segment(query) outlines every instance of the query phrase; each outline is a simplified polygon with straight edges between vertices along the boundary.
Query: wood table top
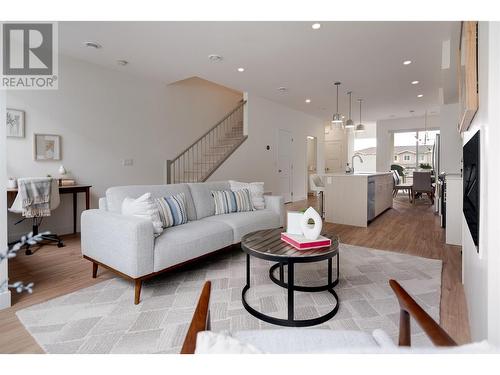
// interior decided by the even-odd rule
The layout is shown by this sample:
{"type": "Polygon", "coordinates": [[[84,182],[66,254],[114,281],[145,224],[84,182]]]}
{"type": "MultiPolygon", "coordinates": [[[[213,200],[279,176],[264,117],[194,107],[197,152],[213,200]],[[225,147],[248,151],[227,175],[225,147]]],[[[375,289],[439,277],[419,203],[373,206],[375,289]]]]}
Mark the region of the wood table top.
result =
{"type": "MultiPolygon", "coordinates": [[[[76,184],[72,185],[68,185],[60,186],[59,187],[60,190],[65,189],[69,189],[84,188],[88,188],[92,187],[92,185],[82,184],[76,184]]],[[[18,190],[18,188],[7,188],[7,192],[17,192],[18,190]]]]}
{"type": "Polygon", "coordinates": [[[293,258],[297,262],[309,262],[322,260],[330,258],[338,254],[339,238],[337,235],[324,233],[322,235],[332,240],[332,244],[327,247],[305,250],[299,250],[292,246],[281,240],[281,234],[285,230],[282,228],[275,228],[277,229],[264,230],[253,232],[242,237],[241,244],[243,251],[259,258],[270,260],[280,260],[293,258]]]}

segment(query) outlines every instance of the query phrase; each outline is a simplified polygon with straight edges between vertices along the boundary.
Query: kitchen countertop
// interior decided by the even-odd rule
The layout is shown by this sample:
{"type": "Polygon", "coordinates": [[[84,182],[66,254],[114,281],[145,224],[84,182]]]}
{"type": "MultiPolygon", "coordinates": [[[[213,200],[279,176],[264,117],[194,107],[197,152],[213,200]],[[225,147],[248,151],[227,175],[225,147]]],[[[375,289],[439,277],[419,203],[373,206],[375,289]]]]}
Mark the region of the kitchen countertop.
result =
{"type": "Polygon", "coordinates": [[[321,176],[330,177],[369,177],[374,176],[391,174],[393,172],[354,172],[354,174],[350,174],[343,172],[345,173],[326,173],[321,175],[321,176]]]}

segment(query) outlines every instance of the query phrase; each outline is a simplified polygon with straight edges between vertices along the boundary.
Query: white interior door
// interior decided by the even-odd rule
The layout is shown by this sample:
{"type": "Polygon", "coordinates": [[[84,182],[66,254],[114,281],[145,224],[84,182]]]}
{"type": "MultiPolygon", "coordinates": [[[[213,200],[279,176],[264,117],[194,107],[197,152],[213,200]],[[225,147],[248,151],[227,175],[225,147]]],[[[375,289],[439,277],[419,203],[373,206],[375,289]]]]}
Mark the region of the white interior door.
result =
{"type": "Polygon", "coordinates": [[[341,141],[325,141],[324,147],[325,157],[325,172],[328,173],[340,172],[343,171],[343,167],[344,159],[343,161],[344,149],[344,143],[341,141]]]}
{"type": "Polygon", "coordinates": [[[280,195],[282,195],[285,203],[292,201],[293,192],[292,185],[292,172],[293,168],[292,157],[292,144],[293,140],[291,131],[279,129],[278,132],[277,167],[279,182],[280,195]]]}

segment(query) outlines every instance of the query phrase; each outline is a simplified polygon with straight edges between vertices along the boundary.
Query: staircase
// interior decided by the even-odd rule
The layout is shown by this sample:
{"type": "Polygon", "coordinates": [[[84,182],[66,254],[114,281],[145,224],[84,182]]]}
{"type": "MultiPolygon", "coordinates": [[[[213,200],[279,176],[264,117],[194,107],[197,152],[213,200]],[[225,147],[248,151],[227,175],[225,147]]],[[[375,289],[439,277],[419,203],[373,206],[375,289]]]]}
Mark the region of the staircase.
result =
{"type": "Polygon", "coordinates": [[[172,160],[167,160],[167,184],[194,182],[205,182],[222,164],[247,138],[243,133],[243,120],[244,108],[246,101],[241,100],[238,105],[192,144],[172,160]]]}

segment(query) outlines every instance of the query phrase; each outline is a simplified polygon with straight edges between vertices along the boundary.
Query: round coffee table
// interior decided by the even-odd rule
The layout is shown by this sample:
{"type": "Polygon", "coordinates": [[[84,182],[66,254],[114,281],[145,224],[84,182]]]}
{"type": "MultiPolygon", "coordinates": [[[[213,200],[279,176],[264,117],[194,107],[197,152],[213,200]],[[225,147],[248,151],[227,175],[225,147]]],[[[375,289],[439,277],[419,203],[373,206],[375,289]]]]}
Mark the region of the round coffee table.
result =
{"type": "Polygon", "coordinates": [[[332,318],[337,312],[339,308],[339,299],[333,288],[339,283],[339,246],[338,236],[334,235],[322,234],[332,240],[332,246],[308,250],[299,250],[281,240],[282,228],[263,230],[250,233],[244,236],[241,241],[242,250],[246,253],[246,284],[242,291],[242,304],[248,312],[257,318],[272,324],[291,327],[306,327],[320,324],[332,318]],[[250,287],[250,256],[278,263],[271,266],[269,272],[270,278],[275,284],[287,289],[288,308],[287,319],[273,317],[256,310],[247,303],[245,296],[250,287]],[[334,308],[326,314],[312,319],[298,320],[294,319],[294,291],[311,292],[327,291],[333,295],[336,301],[334,308]],[[328,277],[327,284],[319,286],[302,286],[294,284],[294,264],[299,263],[306,263],[323,261],[328,260],[328,277]],[[336,277],[333,281],[332,258],[336,256],[336,277]],[[284,266],[287,266],[287,281],[284,280],[284,266]],[[275,277],[275,272],[279,268],[279,278],[275,277]]]}

